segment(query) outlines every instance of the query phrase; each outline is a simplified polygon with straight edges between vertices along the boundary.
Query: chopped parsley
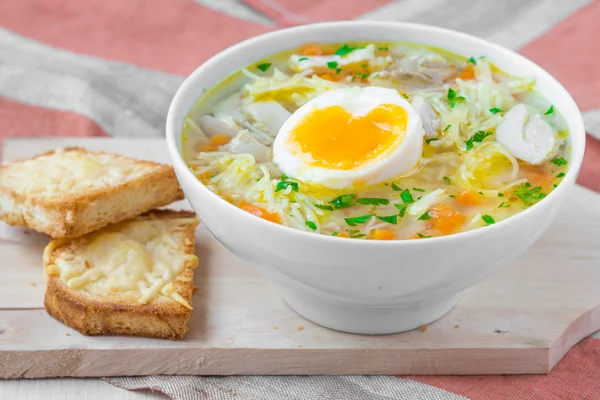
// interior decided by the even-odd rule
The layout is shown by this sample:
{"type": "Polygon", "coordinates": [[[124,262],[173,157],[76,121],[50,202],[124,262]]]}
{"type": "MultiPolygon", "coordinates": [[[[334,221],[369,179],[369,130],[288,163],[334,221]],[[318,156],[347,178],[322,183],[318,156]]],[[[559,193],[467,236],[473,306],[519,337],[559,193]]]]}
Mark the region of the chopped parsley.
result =
{"type": "Polygon", "coordinates": [[[340,209],[350,207],[354,205],[355,204],[357,195],[355,194],[345,194],[337,197],[333,200],[328,203],[332,204],[335,209],[340,209]]]}
{"type": "Polygon", "coordinates": [[[474,57],[470,57],[468,61],[468,63],[470,63],[474,65],[476,64],[476,59],[474,57]]]}
{"type": "Polygon", "coordinates": [[[478,194],[483,195],[483,192],[479,191],[478,194]]]}
{"type": "Polygon", "coordinates": [[[337,236],[340,234],[338,232],[334,232],[333,231],[332,236],[337,236]]]}
{"type": "MultiPolygon", "coordinates": [[[[351,238],[358,238],[366,236],[366,234],[360,233],[354,233],[352,234],[351,232],[350,237],[351,238]]],[[[359,232],[361,231],[356,231],[359,232]]]]}
{"type": "Polygon", "coordinates": [[[432,217],[431,216],[429,212],[428,210],[427,212],[426,212],[417,219],[420,220],[428,220],[432,217]]]}
{"type": "Polygon", "coordinates": [[[562,157],[558,158],[554,158],[551,160],[549,161],[552,163],[559,166],[567,164],[567,161],[562,157]]]}
{"type": "Polygon", "coordinates": [[[342,69],[340,68],[336,68],[336,74],[340,75],[339,74],[341,73],[342,69]]]}
{"type": "Polygon", "coordinates": [[[401,93],[401,95],[404,99],[409,100],[409,98],[407,94],[405,93],[401,93]]]}
{"type": "Polygon", "coordinates": [[[451,180],[446,176],[444,176],[443,179],[446,184],[451,185],[451,180]]]}
{"type": "Polygon", "coordinates": [[[388,47],[379,47],[378,50],[383,51],[387,51],[389,50],[388,47]]]}
{"type": "Polygon", "coordinates": [[[510,207],[510,204],[504,202],[500,202],[502,203],[497,207],[500,208],[506,208],[510,207]]]}
{"type": "Polygon", "coordinates": [[[456,195],[449,195],[448,197],[455,199],[456,197],[456,195]]]}
{"type": "Polygon", "coordinates": [[[418,237],[421,238],[431,238],[431,235],[424,235],[420,233],[417,233],[418,237]]]}
{"type": "Polygon", "coordinates": [[[426,192],[426,190],[420,188],[416,188],[416,187],[412,189],[415,191],[422,192],[426,192]]]}
{"type": "Polygon", "coordinates": [[[363,64],[362,63],[361,68],[365,69],[363,68],[367,68],[368,64],[363,64]]]}
{"type": "Polygon", "coordinates": [[[338,65],[338,63],[334,61],[330,61],[332,62],[327,62],[327,67],[331,69],[336,69],[338,65]]]}
{"type": "Polygon", "coordinates": [[[522,184],[518,186],[514,192],[514,194],[522,200],[527,206],[531,206],[535,204],[547,196],[542,191],[542,186],[531,187],[531,184],[528,182],[522,184]]]}
{"type": "Polygon", "coordinates": [[[307,227],[308,227],[313,230],[316,230],[317,228],[316,224],[314,222],[310,221],[306,221],[305,223],[307,227]]]}
{"type": "Polygon", "coordinates": [[[398,215],[394,214],[395,215],[385,216],[376,216],[376,218],[384,222],[392,224],[397,224],[397,219],[398,215]]]}
{"type": "Polygon", "coordinates": [[[450,128],[452,126],[449,124],[444,128],[443,132],[447,132],[450,128]]]}
{"type": "Polygon", "coordinates": [[[309,59],[306,57],[302,57],[298,59],[298,62],[304,61],[309,59]]]}
{"type": "Polygon", "coordinates": [[[348,225],[352,226],[356,226],[358,224],[364,223],[368,221],[372,218],[373,215],[369,214],[367,215],[366,215],[355,217],[344,218],[344,219],[348,225]]]}
{"type": "Polygon", "coordinates": [[[365,80],[366,79],[371,75],[368,73],[366,73],[361,75],[361,79],[365,80]]]}
{"type": "Polygon", "coordinates": [[[497,195],[499,197],[504,197],[504,194],[499,192],[497,195]]]}
{"type": "Polygon", "coordinates": [[[495,221],[493,217],[489,215],[482,215],[481,218],[487,225],[490,225],[495,223],[495,221]]]}
{"type": "Polygon", "coordinates": [[[449,87],[447,94],[448,104],[453,108],[455,107],[456,103],[460,102],[465,101],[465,98],[461,96],[458,96],[456,91],[450,88],[449,87]]]}
{"type": "Polygon", "coordinates": [[[409,190],[407,189],[401,193],[401,198],[404,203],[409,204],[414,202],[414,200],[409,190]]]}
{"type": "Polygon", "coordinates": [[[333,211],[334,209],[333,207],[328,205],[314,204],[317,208],[328,211],[333,211]]]}
{"type": "Polygon", "coordinates": [[[402,189],[394,183],[393,182],[391,186],[394,191],[400,191],[401,193],[402,189]]]}
{"type": "Polygon", "coordinates": [[[546,111],[544,115],[549,115],[554,113],[554,108],[552,104],[551,107],[546,111]]]}
{"type": "Polygon", "coordinates": [[[404,217],[406,210],[408,206],[409,205],[405,204],[401,203],[402,204],[394,204],[394,205],[398,210],[399,208],[399,214],[397,214],[401,217],[404,217]]]}
{"type": "Polygon", "coordinates": [[[375,79],[379,76],[379,73],[376,73],[375,76],[374,74],[372,78],[375,79]]]}
{"type": "Polygon", "coordinates": [[[261,64],[257,65],[257,68],[262,71],[265,72],[270,68],[272,64],[270,63],[263,63],[265,64],[261,64]]]}
{"type": "Polygon", "coordinates": [[[481,142],[487,137],[493,134],[492,132],[478,131],[469,139],[465,142],[465,149],[470,151],[473,147],[474,142],[482,143],[481,142]]]}
{"type": "Polygon", "coordinates": [[[298,184],[297,182],[289,181],[281,181],[277,184],[275,192],[277,192],[285,189],[289,187],[291,187],[293,191],[298,192],[298,184]]]}
{"type": "Polygon", "coordinates": [[[558,185],[557,184],[553,184],[553,186],[555,189],[558,185]]]}
{"type": "Polygon", "coordinates": [[[358,204],[367,205],[387,205],[389,204],[389,200],[384,198],[361,198],[356,201],[358,204]]]}
{"type": "Polygon", "coordinates": [[[340,56],[344,56],[348,54],[357,49],[356,47],[351,47],[345,44],[343,46],[336,50],[337,51],[333,54],[340,56]]]}
{"type": "Polygon", "coordinates": [[[565,173],[564,172],[560,172],[557,176],[556,174],[556,178],[561,178],[565,176],[565,173]]]}
{"type": "Polygon", "coordinates": [[[497,114],[498,113],[503,112],[505,111],[499,108],[492,108],[488,110],[490,111],[489,112],[493,114],[497,114]]]}
{"type": "Polygon", "coordinates": [[[437,138],[430,138],[425,141],[428,145],[429,144],[433,141],[436,141],[440,139],[437,138]]]}

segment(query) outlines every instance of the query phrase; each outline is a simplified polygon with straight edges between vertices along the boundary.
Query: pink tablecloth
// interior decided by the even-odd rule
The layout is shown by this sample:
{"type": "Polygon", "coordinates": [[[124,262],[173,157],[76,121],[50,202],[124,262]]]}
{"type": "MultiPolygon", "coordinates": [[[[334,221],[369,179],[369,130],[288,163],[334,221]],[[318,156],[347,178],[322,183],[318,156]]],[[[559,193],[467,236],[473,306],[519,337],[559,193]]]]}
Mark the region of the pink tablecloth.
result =
{"type": "MultiPolygon", "coordinates": [[[[579,183],[600,192],[600,142],[592,138],[600,134],[600,1],[494,0],[351,1],[346,0],[169,0],[4,0],[0,4],[0,138],[15,136],[162,136],[167,107],[182,78],[214,53],[245,38],[286,26],[319,21],[355,18],[420,22],[464,31],[514,49],[538,63],[560,80],[572,94],[584,113],[590,137],[579,183]]],[[[286,398],[355,398],[338,396],[341,392],[331,392],[332,384],[359,385],[358,398],[400,398],[398,393],[410,393],[404,398],[441,399],[467,398],[477,399],[600,398],[600,342],[590,337],[571,351],[549,376],[473,377],[413,377],[409,380],[385,377],[364,377],[359,383],[343,378],[296,379],[276,378],[195,378],[191,381],[158,378],[113,379],[111,383],[132,389],[153,387],[176,398],[210,398],[193,396],[200,388],[223,399],[286,398]],[[299,395],[279,396],[268,387],[287,387],[299,395]],[[319,397],[301,397],[320,384],[324,388],[319,397]],[[244,391],[250,387],[258,388],[251,395],[244,391]]]]}

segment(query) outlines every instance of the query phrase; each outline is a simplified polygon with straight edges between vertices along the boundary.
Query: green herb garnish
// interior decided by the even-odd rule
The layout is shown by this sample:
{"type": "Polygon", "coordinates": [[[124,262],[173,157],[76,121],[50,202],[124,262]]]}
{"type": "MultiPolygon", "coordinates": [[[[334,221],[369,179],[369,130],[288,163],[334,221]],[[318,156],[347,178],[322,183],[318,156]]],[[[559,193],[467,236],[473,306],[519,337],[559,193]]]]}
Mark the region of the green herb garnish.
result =
{"type": "Polygon", "coordinates": [[[493,114],[497,114],[498,113],[503,112],[505,111],[499,108],[492,108],[488,110],[490,111],[489,112],[493,114]]]}
{"type": "Polygon", "coordinates": [[[328,203],[332,204],[335,209],[340,209],[350,207],[355,204],[356,199],[357,195],[355,194],[345,194],[337,197],[333,200],[328,203]]]}
{"type": "Polygon", "coordinates": [[[373,75],[373,79],[376,79],[379,75],[379,73],[375,73],[377,74],[373,75]]]}
{"type": "Polygon", "coordinates": [[[447,97],[449,105],[453,108],[455,107],[456,103],[460,102],[465,101],[465,98],[461,96],[457,96],[457,92],[449,87],[447,94],[447,97]]]}
{"type": "Polygon", "coordinates": [[[306,57],[302,57],[298,59],[298,62],[308,60],[308,58],[306,57]]]}
{"type": "Polygon", "coordinates": [[[368,73],[364,74],[362,74],[361,79],[365,80],[365,79],[369,77],[371,75],[368,73]]]}
{"type": "Polygon", "coordinates": [[[426,192],[426,190],[419,188],[413,188],[414,191],[422,192],[426,192]]]}
{"type": "Polygon", "coordinates": [[[334,232],[333,231],[332,236],[337,236],[340,234],[338,232],[334,232]]]}
{"type": "Polygon", "coordinates": [[[554,158],[551,160],[549,161],[552,163],[559,166],[567,164],[567,161],[562,157],[558,158],[554,158]]]}
{"type": "Polygon", "coordinates": [[[420,233],[417,233],[418,237],[421,238],[431,238],[431,235],[424,235],[420,233]]]}
{"type": "Polygon", "coordinates": [[[367,205],[387,205],[389,204],[389,200],[384,198],[361,198],[356,201],[358,204],[367,205]]]}
{"type": "Polygon", "coordinates": [[[262,71],[265,72],[270,68],[272,64],[270,63],[263,63],[265,64],[261,64],[257,65],[257,68],[262,71]]]}
{"type": "Polygon", "coordinates": [[[455,199],[456,197],[456,195],[449,195],[448,197],[455,199]]]}
{"type": "Polygon", "coordinates": [[[470,57],[468,61],[468,63],[470,63],[474,65],[476,64],[476,59],[474,57],[470,57]]]}
{"type": "Polygon", "coordinates": [[[451,180],[446,176],[444,176],[443,179],[446,184],[451,185],[451,180]]]}
{"type": "Polygon", "coordinates": [[[332,206],[316,204],[314,204],[317,208],[328,211],[332,211],[335,209],[332,206]]]}
{"type": "Polygon", "coordinates": [[[561,178],[565,176],[565,173],[564,172],[560,172],[557,176],[556,174],[556,178],[561,178]]]}
{"type": "Polygon", "coordinates": [[[379,47],[378,50],[383,51],[387,51],[389,50],[388,47],[379,47]]]}
{"type": "Polygon", "coordinates": [[[331,62],[327,62],[327,67],[331,69],[333,69],[337,68],[338,64],[337,62],[333,61],[331,62]]]}
{"type": "Polygon", "coordinates": [[[452,126],[449,124],[444,128],[443,132],[447,132],[450,128],[452,126]]]}
{"type": "Polygon", "coordinates": [[[549,115],[554,113],[554,109],[553,104],[545,113],[544,115],[549,115]]]}
{"type": "Polygon", "coordinates": [[[298,184],[297,182],[289,181],[279,181],[276,187],[275,193],[276,192],[286,189],[287,187],[291,187],[293,191],[298,192],[298,184]]]}
{"type": "Polygon", "coordinates": [[[409,100],[409,98],[407,94],[406,93],[402,93],[401,95],[404,99],[409,100]]]}
{"type": "Polygon", "coordinates": [[[414,202],[414,200],[409,190],[407,189],[401,193],[401,198],[404,203],[409,204],[414,202]]]}
{"type": "Polygon", "coordinates": [[[510,207],[510,204],[504,202],[500,202],[502,203],[497,207],[500,208],[506,208],[510,207]]]}
{"type": "Polygon", "coordinates": [[[401,203],[402,204],[394,204],[394,205],[399,211],[399,215],[400,217],[404,217],[406,210],[408,206],[409,205],[405,204],[401,203]]]}
{"type": "Polygon", "coordinates": [[[494,218],[492,216],[488,215],[484,215],[480,217],[482,218],[482,220],[488,225],[494,224],[495,222],[494,218]]]}
{"type": "Polygon", "coordinates": [[[360,233],[358,234],[354,234],[352,235],[351,233],[350,238],[358,238],[366,236],[366,234],[360,233]]]}
{"type": "Polygon", "coordinates": [[[428,220],[432,217],[431,216],[429,212],[428,210],[427,212],[426,212],[417,219],[420,220],[428,220]]]}
{"type": "Polygon", "coordinates": [[[336,74],[340,75],[339,74],[341,73],[342,69],[341,68],[337,68],[336,70],[336,74]]]}
{"type": "Polygon", "coordinates": [[[314,222],[310,221],[306,221],[305,223],[307,227],[308,227],[313,230],[316,230],[317,228],[316,224],[314,222]]]}
{"type": "Polygon", "coordinates": [[[474,142],[482,143],[481,142],[487,137],[493,134],[492,132],[478,131],[469,139],[465,142],[465,149],[470,151],[473,147],[474,142]]]}
{"type": "Polygon", "coordinates": [[[373,215],[368,214],[370,215],[365,215],[356,217],[344,218],[344,219],[348,225],[352,226],[356,226],[358,224],[364,223],[370,220],[373,215]]]}
{"type": "Polygon", "coordinates": [[[522,200],[527,206],[531,206],[535,204],[547,196],[542,191],[542,186],[532,187],[531,188],[531,184],[527,182],[518,186],[514,192],[514,194],[522,200]]]}
{"type": "Polygon", "coordinates": [[[429,144],[433,141],[436,141],[440,139],[437,138],[430,138],[424,141],[428,144],[429,144]]]}
{"type": "Polygon", "coordinates": [[[391,186],[394,191],[400,191],[401,193],[402,189],[394,183],[393,182],[391,186]]]}
{"type": "Polygon", "coordinates": [[[349,45],[344,44],[343,46],[336,50],[337,51],[333,54],[340,56],[344,56],[357,49],[358,48],[347,46],[349,45]]]}
{"type": "Polygon", "coordinates": [[[397,219],[398,215],[394,214],[395,215],[385,216],[376,216],[376,218],[384,222],[392,224],[397,224],[397,219]]]}
{"type": "Polygon", "coordinates": [[[504,194],[499,192],[497,195],[499,197],[504,197],[504,194]]]}

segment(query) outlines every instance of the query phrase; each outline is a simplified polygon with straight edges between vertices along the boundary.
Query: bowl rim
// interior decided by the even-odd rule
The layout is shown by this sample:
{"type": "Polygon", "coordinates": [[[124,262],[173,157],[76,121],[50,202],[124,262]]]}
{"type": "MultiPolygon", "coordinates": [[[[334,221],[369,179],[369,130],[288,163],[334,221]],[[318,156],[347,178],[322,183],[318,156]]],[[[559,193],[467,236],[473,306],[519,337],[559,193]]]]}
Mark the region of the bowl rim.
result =
{"type": "Polygon", "coordinates": [[[331,241],[331,244],[353,243],[353,246],[385,247],[396,246],[421,246],[427,243],[438,243],[469,239],[476,235],[495,232],[518,220],[522,220],[551,201],[567,194],[579,173],[583,159],[586,143],[586,133],[581,112],[573,98],[560,82],[539,65],[518,53],[502,46],[472,35],[457,31],[424,24],[389,21],[336,21],[332,22],[319,22],[280,29],[255,36],[240,42],[217,53],[201,64],[190,74],[186,77],[176,92],[169,107],[166,120],[166,132],[167,148],[174,168],[179,169],[194,181],[195,189],[222,202],[225,207],[229,206],[236,219],[253,218],[247,223],[257,223],[267,229],[279,230],[280,234],[297,235],[307,240],[331,241]],[[575,139],[581,142],[577,152],[571,151],[568,170],[560,184],[542,200],[522,211],[496,223],[467,231],[429,238],[425,240],[342,240],[343,238],[306,231],[271,222],[247,213],[230,203],[208,188],[194,175],[185,162],[177,144],[177,137],[182,133],[175,131],[175,115],[182,106],[184,94],[189,91],[194,90],[195,82],[202,74],[220,60],[226,58],[248,46],[279,36],[300,35],[304,32],[316,30],[322,27],[337,29],[359,29],[363,30],[375,27],[384,27],[388,29],[403,28],[422,32],[427,31],[476,42],[499,53],[501,58],[508,55],[519,60],[520,64],[528,65],[536,79],[542,77],[552,86],[552,90],[560,94],[575,112],[570,118],[575,129],[570,129],[569,134],[572,144],[575,139]]]}

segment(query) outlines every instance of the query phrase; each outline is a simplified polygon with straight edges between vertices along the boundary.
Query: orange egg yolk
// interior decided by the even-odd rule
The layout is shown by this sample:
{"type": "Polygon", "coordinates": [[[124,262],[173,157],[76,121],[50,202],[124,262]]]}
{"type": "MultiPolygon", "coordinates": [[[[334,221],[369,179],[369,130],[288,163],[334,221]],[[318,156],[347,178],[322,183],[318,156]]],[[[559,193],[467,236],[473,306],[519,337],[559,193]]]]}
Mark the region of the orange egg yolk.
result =
{"type": "Polygon", "coordinates": [[[408,116],[406,110],[400,106],[389,104],[384,104],[373,108],[369,113],[363,116],[354,116],[346,111],[342,106],[334,106],[315,110],[306,116],[295,128],[291,133],[287,143],[288,149],[294,154],[310,165],[330,169],[349,170],[359,167],[367,162],[376,160],[382,155],[389,153],[399,146],[406,134],[406,128],[408,116]]]}

